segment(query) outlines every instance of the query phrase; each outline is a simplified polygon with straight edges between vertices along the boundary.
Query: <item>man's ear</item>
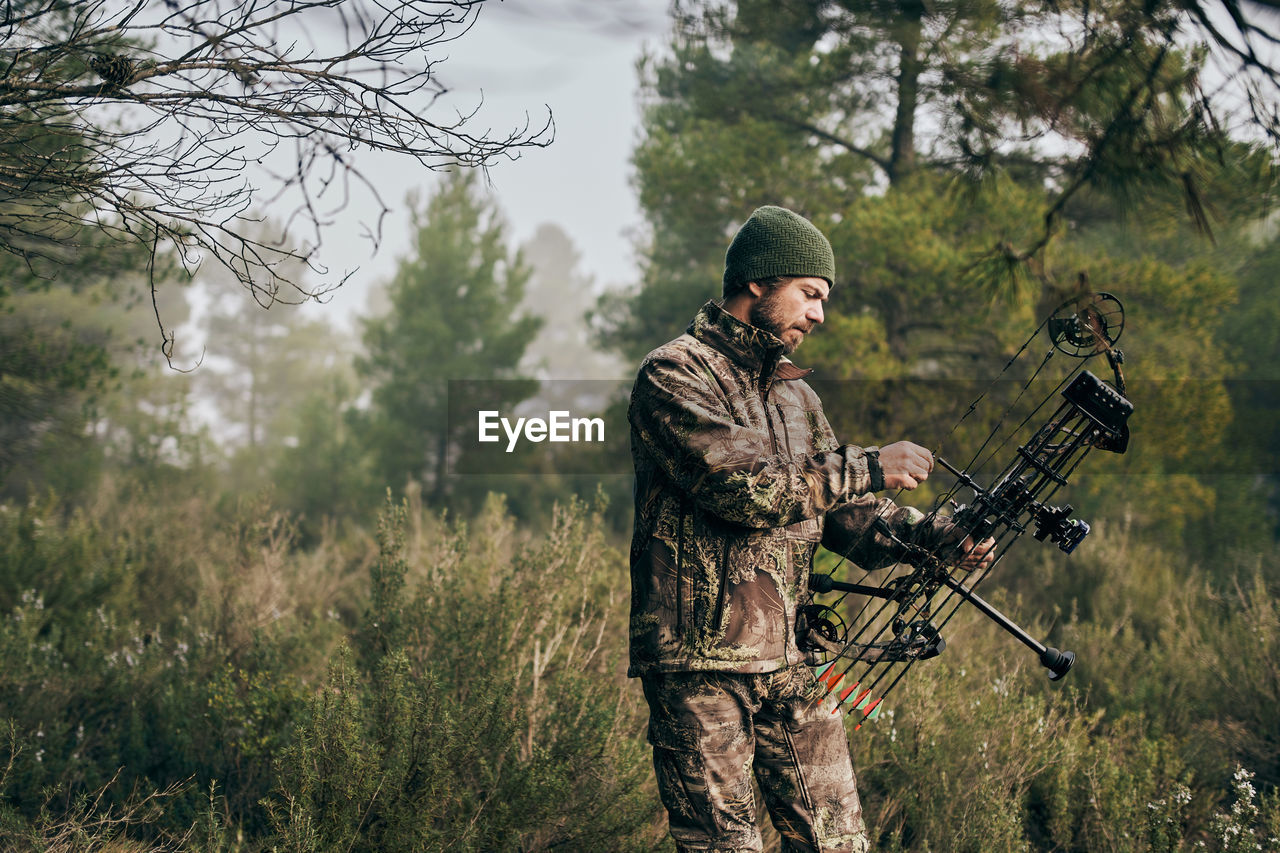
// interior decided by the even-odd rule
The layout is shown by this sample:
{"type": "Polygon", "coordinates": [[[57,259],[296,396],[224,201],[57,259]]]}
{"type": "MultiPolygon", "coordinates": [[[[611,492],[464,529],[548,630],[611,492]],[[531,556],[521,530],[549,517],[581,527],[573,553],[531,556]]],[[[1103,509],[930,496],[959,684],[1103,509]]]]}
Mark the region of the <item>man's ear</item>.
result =
{"type": "Polygon", "coordinates": [[[753,281],[752,282],[748,282],[745,289],[749,291],[754,297],[759,298],[762,296],[766,288],[762,285],[753,281]]]}

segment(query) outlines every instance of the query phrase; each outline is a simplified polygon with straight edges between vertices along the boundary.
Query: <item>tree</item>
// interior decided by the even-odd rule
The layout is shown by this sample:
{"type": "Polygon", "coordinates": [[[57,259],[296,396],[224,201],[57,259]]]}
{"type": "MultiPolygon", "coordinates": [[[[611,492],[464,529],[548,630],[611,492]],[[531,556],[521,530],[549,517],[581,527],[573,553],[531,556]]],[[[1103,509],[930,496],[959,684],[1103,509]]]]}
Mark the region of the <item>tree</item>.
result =
{"type": "MultiPolygon", "coordinates": [[[[147,300],[147,262],[139,246],[110,251],[94,246],[87,252],[67,253],[67,275],[56,285],[41,279],[14,256],[0,254],[0,278],[8,292],[0,309],[0,501],[49,490],[68,500],[77,500],[95,481],[104,461],[122,466],[170,464],[185,453],[172,446],[181,437],[168,428],[185,417],[186,377],[157,377],[154,353],[141,345],[154,316],[147,300]]],[[[159,307],[177,322],[185,320],[188,310],[185,290],[172,286],[159,295],[159,307]]]]}
{"type": "Polygon", "coordinates": [[[593,346],[586,319],[595,301],[591,277],[582,273],[578,267],[581,257],[569,236],[557,225],[543,222],[521,249],[531,268],[532,273],[522,307],[525,312],[543,320],[540,332],[527,349],[524,364],[531,371],[553,380],[610,379],[626,374],[616,360],[593,346]]]}
{"type": "Polygon", "coordinates": [[[408,0],[378,4],[339,0],[191,0],[187,2],[43,0],[9,0],[0,11],[0,248],[51,275],[86,224],[112,238],[145,244],[153,258],[167,244],[188,268],[210,258],[227,267],[261,305],[306,299],[335,284],[309,289],[282,271],[288,260],[308,261],[333,213],[347,205],[353,186],[378,195],[356,166],[355,150],[397,153],[430,170],[453,164],[484,166],[502,155],[550,142],[551,119],[496,135],[471,131],[468,114],[440,117],[437,101],[447,92],[429,52],[459,38],[475,21],[483,0],[408,0]],[[293,208],[284,219],[292,229],[304,224],[309,233],[288,243],[262,238],[248,211],[271,202],[293,208]]]}
{"type": "Polygon", "coordinates": [[[1127,473],[1160,478],[1149,500],[1128,495],[1130,516],[1174,536],[1213,516],[1215,488],[1189,473],[1223,454],[1232,405],[1222,382],[1231,369],[1219,328],[1235,296],[1237,271],[1247,256],[1232,233],[1256,222],[1274,198],[1274,152],[1238,125],[1212,126],[1230,105],[1221,92],[1203,104],[1210,52],[1165,37],[1187,19],[1108,3],[1084,18],[1076,6],[930,4],[919,32],[927,40],[912,109],[903,110],[901,16],[915,20],[897,4],[744,1],[681,4],[670,52],[643,63],[644,133],[635,153],[636,183],[650,228],[640,288],[606,298],[597,316],[609,339],[633,359],[681,331],[698,302],[718,295],[725,246],[739,224],[757,204],[783,204],[813,218],[834,243],[838,271],[828,318],[798,357],[822,390],[837,435],[864,444],[906,437],[947,450],[980,446],[1000,418],[999,394],[958,426],[956,410],[997,376],[1025,381],[1038,369],[1038,357],[1004,367],[1042,317],[1080,288],[1119,293],[1143,331],[1122,344],[1143,379],[1204,379],[1193,395],[1172,381],[1135,386],[1135,403],[1151,417],[1125,461],[1127,473]],[[1219,246],[1195,236],[1216,207],[1219,246]],[[954,380],[982,380],[971,391],[954,380]]]}
{"type": "MultiPolygon", "coordinates": [[[[296,411],[311,394],[332,392],[335,381],[348,384],[356,343],[322,319],[307,317],[297,305],[281,304],[262,306],[234,298],[227,290],[234,278],[225,269],[215,268],[201,273],[198,281],[211,300],[201,320],[208,339],[218,342],[217,353],[197,376],[195,384],[206,400],[216,404],[220,434],[225,437],[224,448],[233,456],[233,480],[251,488],[262,485],[271,459],[285,446],[296,440],[301,425],[296,420],[296,411]]],[[[281,266],[281,274],[305,287],[308,271],[305,265],[295,261],[281,266]]],[[[279,233],[279,227],[269,222],[261,228],[260,239],[269,239],[268,232],[279,233]]]]}
{"type": "MultiPolygon", "coordinates": [[[[399,488],[409,479],[425,487],[435,502],[443,502],[454,491],[447,475],[451,453],[461,428],[474,432],[475,422],[449,424],[449,379],[520,380],[518,366],[541,322],[517,311],[531,272],[522,255],[508,251],[505,227],[494,205],[480,195],[474,175],[459,171],[449,173],[427,203],[413,212],[414,243],[411,255],[402,259],[387,289],[389,312],[365,322],[364,341],[368,355],[358,362],[358,370],[374,384],[367,434],[377,456],[383,483],[399,488]]],[[[532,391],[532,383],[493,383],[488,408],[500,409],[513,405],[532,391]]]]}
{"type": "MultiPolygon", "coordinates": [[[[637,292],[608,298],[599,310],[605,334],[634,358],[662,340],[687,312],[687,293],[713,294],[724,246],[735,228],[758,203],[784,204],[833,225],[845,220],[868,198],[899,192],[933,194],[960,189],[973,195],[1005,193],[1011,184],[1040,194],[1016,222],[970,223],[966,248],[989,291],[1027,299],[1054,285],[1049,248],[1081,215],[1141,206],[1154,198],[1176,197],[1202,231],[1210,228],[1211,197],[1242,183],[1254,189],[1270,181],[1271,155],[1239,140],[1275,132],[1276,75],[1252,51],[1243,73],[1218,79],[1210,65],[1228,52],[1195,44],[1198,35],[1217,45],[1198,13],[1210,4],[1082,4],[862,2],[855,0],[789,0],[785,3],[708,1],[678,4],[670,52],[641,64],[646,133],[636,150],[637,184],[649,224],[643,284],[637,292]]],[[[1267,42],[1271,38],[1245,15],[1236,19],[1237,44],[1267,42]]],[[[1246,199],[1249,213],[1261,210],[1256,192],[1246,199]]]]}
{"type": "Polygon", "coordinates": [[[199,371],[196,384],[205,399],[216,403],[224,451],[229,455],[231,480],[239,489],[254,489],[265,485],[275,462],[286,448],[294,447],[315,425],[306,422],[303,407],[314,409],[316,396],[331,402],[342,387],[350,389],[355,343],[323,319],[303,316],[295,305],[277,305],[268,310],[226,298],[216,301],[204,317],[209,338],[219,341],[219,355],[199,371]]]}
{"type": "Polygon", "coordinates": [[[273,484],[272,497],[276,505],[297,516],[299,542],[312,543],[319,540],[328,521],[367,521],[379,501],[381,489],[372,482],[368,443],[360,430],[361,422],[355,407],[355,385],[347,375],[351,370],[333,370],[322,387],[310,387],[301,401],[289,412],[292,428],[288,442],[272,456],[269,471],[273,484]]]}

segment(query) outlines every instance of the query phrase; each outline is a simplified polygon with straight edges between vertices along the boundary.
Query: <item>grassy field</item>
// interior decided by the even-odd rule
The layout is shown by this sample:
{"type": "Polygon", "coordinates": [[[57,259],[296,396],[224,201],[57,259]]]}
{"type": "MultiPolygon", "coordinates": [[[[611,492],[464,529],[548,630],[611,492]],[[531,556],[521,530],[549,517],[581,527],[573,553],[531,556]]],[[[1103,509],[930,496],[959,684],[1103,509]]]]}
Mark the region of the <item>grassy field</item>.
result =
{"type": "MultiPolygon", "coordinates": [[[[413,504],[387,505],[377,531],[330,530],[311,548],[296,547],[289,520],[259,503],[218,514],[198,497],[165,500],[106,487],[95,504],[67,514],[39,503],[0,511],[0,841],[14,850],[650,850],[667,844],[644,739],[645,710],[638,686],[625,678],[626,556],[606,533],[596,506],[571,501],[538,530],[522,528],[495,496],[475,518],[452,520],[413,504]]],[[[1050,685],[1026,651],[976,614],[963,614],[950,625],[946,654],[914,669],[879,720],[851,735],[867,819],[881,849],[923,851],[1141,851],[1278,849],[1280,811],[1275,786],[1280,761],[1280,613],[1274,599],[1274,558],[1239,555],[1209,571],[1120,523],[1103,524],[1069,561],[1029,547],[1005,561],[1008,585],[989,589],[996,605],[1042,617],[1028,626],[1077,651],[1081,661],[1064,684],[1050,685]]]]}

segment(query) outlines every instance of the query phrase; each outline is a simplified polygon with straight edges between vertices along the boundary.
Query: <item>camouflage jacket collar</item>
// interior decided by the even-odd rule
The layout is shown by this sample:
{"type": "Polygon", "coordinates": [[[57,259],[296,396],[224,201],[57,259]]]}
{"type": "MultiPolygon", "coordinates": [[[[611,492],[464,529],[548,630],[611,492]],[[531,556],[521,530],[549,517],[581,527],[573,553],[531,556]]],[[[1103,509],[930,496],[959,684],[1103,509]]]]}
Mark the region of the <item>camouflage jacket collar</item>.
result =
{"type": "Polygon", "coordinates": [[[708,301],[695,316],[687,330],[691,336],[721,352],[751,372],[757,374],[762,385],[766,385],[776,376],[781,379],[800,378],[812,372],[797,367],[783,356],[784,345],[776,335],[739,320],[715,301],[708,301]]]}

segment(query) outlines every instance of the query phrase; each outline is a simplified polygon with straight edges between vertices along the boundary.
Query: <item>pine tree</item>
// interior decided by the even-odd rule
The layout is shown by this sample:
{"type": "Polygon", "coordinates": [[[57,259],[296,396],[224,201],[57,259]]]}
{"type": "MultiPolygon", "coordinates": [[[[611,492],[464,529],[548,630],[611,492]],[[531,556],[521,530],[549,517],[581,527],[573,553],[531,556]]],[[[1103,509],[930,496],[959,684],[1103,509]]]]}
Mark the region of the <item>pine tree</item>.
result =
{"type": "MultiPolygon", "coordinates": [[[[493,204],[481,196],[475,176],[454,171],[413,217],[414,236],[412,254],[402,259],[387,288],[388,313],[365,322],[364,340],[368,354],[357,367],[373,383],[372,408],[366,428],[384,483],[397,489],[415,481],[438,503],[458,491],[448,478],[450,456],[461,428],[475,429],[474,421],[449,425],[449,380],[520,380],[518,365],[539,327],[539,320],[517,312],[531,272],[521,254],[508,251],[504,222],[493,204]]],[[[489,408],[508,408],[531,393],[533,384],[509,381],[493,384],[489,408]]]]}

